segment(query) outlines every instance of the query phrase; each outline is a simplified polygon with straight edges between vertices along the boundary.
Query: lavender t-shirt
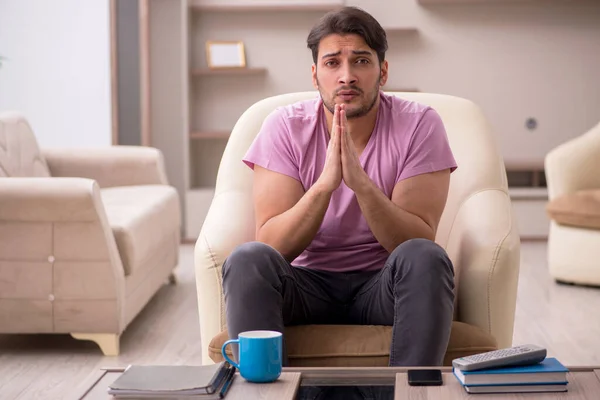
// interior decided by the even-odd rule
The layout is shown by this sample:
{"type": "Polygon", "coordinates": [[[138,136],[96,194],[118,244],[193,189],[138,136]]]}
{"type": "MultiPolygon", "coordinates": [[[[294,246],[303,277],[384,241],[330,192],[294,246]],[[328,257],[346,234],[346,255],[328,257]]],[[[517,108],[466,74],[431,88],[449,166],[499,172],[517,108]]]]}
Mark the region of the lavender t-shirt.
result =
{"type": "MultiPolygon", "coordinates": [[[[456,163],[448,143],[446,132],[438,113],[428,106],[389,95],[380,92],[380,102],[375,127],[367,144],[360,157],[363,168],[374,183],[390,198],[395,185],[401,180],[417,175],[456,167],[456,163]]],[[[249,149],[243,160],[252,169],[255,164],[270,170],[287,175],[299,181],[306,191],[316,182],[323,168],[328,144],[330,138],[321,97],[278,108],[266,118],[259,133],[249,149]]],[[[308,247],[293,261],[293,265],[339,272],[376,270],[382,268],[389,254],[374,237],[362,213],[354,193],[343,183],[333,192],[330,203],[318,232],[308,247]]]]}

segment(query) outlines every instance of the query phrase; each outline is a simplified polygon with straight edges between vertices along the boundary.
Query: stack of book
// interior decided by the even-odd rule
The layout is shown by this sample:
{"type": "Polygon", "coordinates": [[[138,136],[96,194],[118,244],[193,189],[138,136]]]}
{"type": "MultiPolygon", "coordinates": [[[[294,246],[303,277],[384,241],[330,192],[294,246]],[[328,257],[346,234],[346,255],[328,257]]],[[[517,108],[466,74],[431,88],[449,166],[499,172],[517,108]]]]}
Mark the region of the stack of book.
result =
{"type": "Polygon", "coordinates": [[[235,376],[235,368],[225,361],[214,365],[192,366],[184,366],[131,365],[108,387],[108,393],[116,398],[147,398],[176,399],[191,397],[204,400],[224,398],[235,376]]]}
{"type": "Polygon", "coordinates": [[[453,373],[468,393],[515,393],[538,392],[563,392],[567,391],[567,377],[568,369],[555,358],[546,358],[542,362],[531,365],[494,368],[471,371],[464,371],[454,368],[453,373]]]}

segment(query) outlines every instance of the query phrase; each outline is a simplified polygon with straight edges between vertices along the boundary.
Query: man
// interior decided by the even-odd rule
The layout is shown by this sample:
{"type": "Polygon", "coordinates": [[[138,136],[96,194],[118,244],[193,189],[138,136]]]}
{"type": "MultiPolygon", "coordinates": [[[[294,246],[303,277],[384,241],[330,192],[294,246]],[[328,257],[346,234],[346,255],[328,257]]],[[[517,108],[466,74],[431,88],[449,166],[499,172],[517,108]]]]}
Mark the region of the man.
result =
{"type": "MultiPolygon", "coordinates": [[[[391,366],[441,365],[448,343],[453,312],[454,269],[445,251],[433,241],[447,197],[450,174],[456,167],[441,119],[431,107],[386,95],[380,89],[388,79],[387,46],[385,32],[374,18],[358,8],[346,7],[325,15],[310,32],[307,41],[313,56],[312,79],[320,97],[279,108],[268,116],[243,161],[254,170],[254,201],[256,221],[256,241],[237,247],[223,264],[223,283],[229,336],[235,339],[240,332],[250,330],[273,330],[284,332],[284,326],[300,324],[366,324],[394,326],[389,359],[391,366]]],[[[284,366],[289,364],[284,350],[284,366]]]]}

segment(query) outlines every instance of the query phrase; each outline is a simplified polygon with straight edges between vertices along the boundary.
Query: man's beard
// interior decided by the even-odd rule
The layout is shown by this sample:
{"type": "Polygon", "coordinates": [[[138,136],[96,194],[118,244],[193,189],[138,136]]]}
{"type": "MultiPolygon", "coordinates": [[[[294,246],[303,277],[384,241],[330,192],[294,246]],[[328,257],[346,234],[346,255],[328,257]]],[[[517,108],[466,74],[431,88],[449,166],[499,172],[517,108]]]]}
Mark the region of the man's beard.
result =
{"type": "MultiPolygon", "coordinates": [[[[373,95],[366,103],[362,103],[359,107],[355,109],[351,109],[346,111],[346,116],[348,119],[357,118],[367,115],[371,111],[375,105],[377,101],[379,94],[379,86],[378,82],[372,90],[373,95]]],[[[343,87],[339,89],[332,95],[330,99],[326,100],[321,91],[320,86],[317,79],[317,85],[318,85],[320,94],[323,101],[324,106],[328,109],[331,114],[333,114],[335,109],[335,98],[338,92],[342,90],[352,90],[357,92],[361,95],[364,95],[364,92],[360,89],[354,86],[349,86],[343,87]]]]}

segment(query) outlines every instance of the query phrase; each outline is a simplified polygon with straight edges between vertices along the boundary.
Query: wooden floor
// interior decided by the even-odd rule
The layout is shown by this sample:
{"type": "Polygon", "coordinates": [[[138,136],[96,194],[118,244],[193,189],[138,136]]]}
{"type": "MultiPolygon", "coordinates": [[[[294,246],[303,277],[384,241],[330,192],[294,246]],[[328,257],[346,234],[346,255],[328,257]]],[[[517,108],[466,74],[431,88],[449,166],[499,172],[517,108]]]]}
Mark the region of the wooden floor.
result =
{"type": "MultiPolygon", "coordinates": [[[[177,285],[165,285],[124,333],[121,342],[121,357],[103,357],[96,345],[90,342],[76,340],[66,335],[0,335],[0,399],[36,399],[53,400],[72,399],[82,392],[82,383],[92,379],[101,367],[125,366],[131,363],[147,364],[201,364],[201,352],[193,264],[193,245],[182,245],[181,250],[180,265],[177,271],[179,281],[177,285]]],[[[544,242],[527,242],[522,245],[522,262],[518,297],[514,339],[514,344],[535,343],[546,347],[550,356],[555,356],[567,365],[600,365],[600,289],[570,286],[557,284],[549,277],[546,267],[546,246],[544,242]]]]}
{"type": "Polygon", "coordinates": [[[526,242],[522,244],[521,266],[513,340],[514,344],[532,343],[547,347],[548,356],[554,356],[566,365],[589,365],[600,366],[600,288],[575,286],[555,283],[547,271],[546,242],[526,242]]]}

